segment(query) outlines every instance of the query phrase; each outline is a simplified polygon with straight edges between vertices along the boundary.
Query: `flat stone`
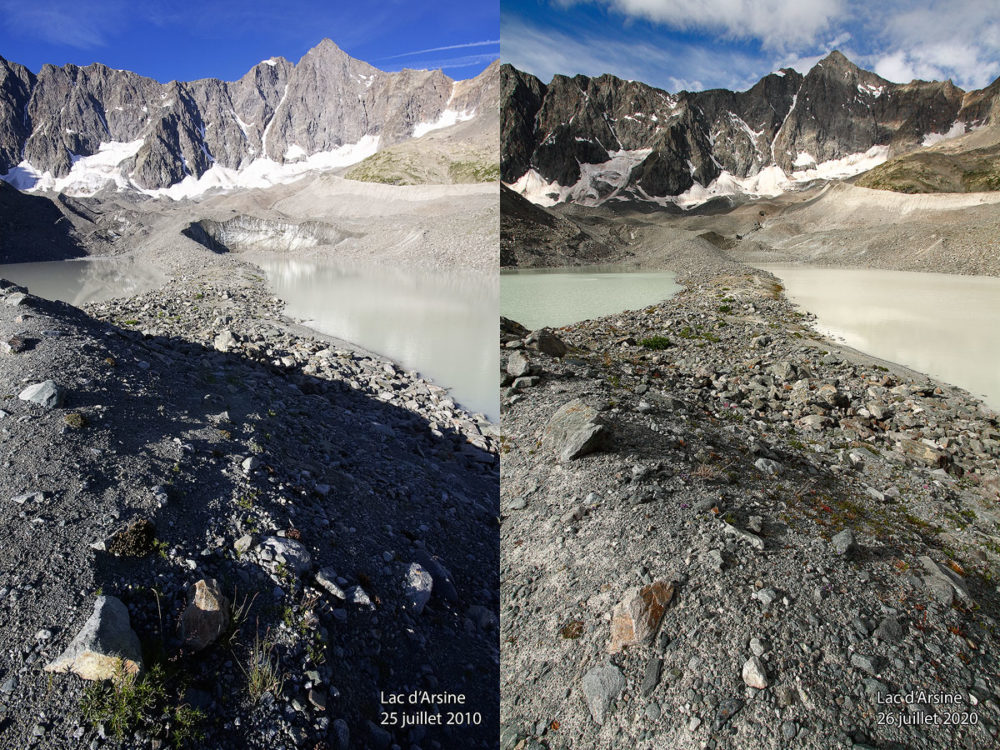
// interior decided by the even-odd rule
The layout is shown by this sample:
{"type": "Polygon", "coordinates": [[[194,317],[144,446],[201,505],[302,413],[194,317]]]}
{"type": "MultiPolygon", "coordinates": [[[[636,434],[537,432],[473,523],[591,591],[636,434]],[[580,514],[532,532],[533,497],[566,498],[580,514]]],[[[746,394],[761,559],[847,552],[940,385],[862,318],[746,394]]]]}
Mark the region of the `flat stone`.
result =
{"type": "Polygon", "coordinates": [[[756,689],[763,689],[767,688],[769,684],[763,664],[757,656],[753,656],[745,662],[742,668],[742,678],[745,684],[756,689]]]}
{"type": "Polygon", "coordinates": [[[347,597],[347,601],[369,609],[375,610],[373,602],[365,590],[360,586],[354,586],[346,590],[347,597]]]}
{"type": "Polygon", "coordinates": [[[764,458],[760,458],[755,461],[754,466],[763,473],[769,475],[777,475],[781,473],[782,469],[781,464],[771,459],[764,458]]]}
{"type": "Polygon", "coordinates": [[[608,649],[609,653],[618,653],[626,646],[651,643],[654,638],[662,620],[667,605],[672,599],[675,587],[670,583],[660,580],[639,589],[635,588],[627,590],[621,602],[614,609],[611,626],[611,642],[608,649]]]}
{"type": "Polygon", "coordinates": [[[417,563],[412,563],[408,568],[404,594],[406,607],[416,614],[420,615],[432,595],[433,577],[417,563]]]}
{"type": "Polygon", "coordinates": [[[891,642],[899,642],[903,636],[903,627],[895,617],[886,617],[880,623],[876,629],[874,635],[882,641],[891,642]]]}
{"type": "Polygon", "coordinates": [[[336,571],[331,567],[324,567],[315,573],[315,580],[323,589],[338,599],[346,601],[347,597],[346,593],[336,580],[337,576],[336,571]]]}
{"type": "Polygon", "coordinates": [[[876,659],[859,653],[853,653],[850,658],[850,663],[854,666],[874,676],[878,673],[876,659]]]}
{"type": "Polygon", "coordinates": [[[577,398],[560,407],[548,422],[543,438],[543,444],[547,450],[554,451],[562,462],[574,460],[601,449],[607,444],[609,437],[609,429],[601,420],[597,410],[577,398]]]}
{"type": "Polygon", "coordinates": [[[724,523],[723,528],[725,532],[745,541],[756,550],[761,551],[765,550],[765,544],[762,538],[748,531],[739,528],[728,523],[724,523]]]}
{"type": "Polygon", "coordinates": [[[216,640],[230,624],[230,602],[222,592],[216,579],[201,579],[188,589],[188,604],[181,617],[181,635],[186,645],[196,651],[204,649],[216,640]]]}
{"type": "Polygon", "coordinates": [[[925,574],[921,579],[924,585],[931,593],[935,600],[947,606],[951,605],[956,594],[966,605],[974,603],[964,582],[958,575],[947,568],[937,563],[925,554],[917,559],[924,569],[925,574]]]}
{"type": "Polygon", "coordinates": [[[98,680],[111,679],[119,669],[134,674],[141,672],[143,665],[141,644],[137,635],[132,629],[127,608],[119,599],[111,596],[99,596],[95,602],[93,613],[62,654],[43,668],[49,672],[72,672],[86,680],[98,680]]]}
{"type": "Polygon", "coordinates": [[[648,660],[645,668],[640,690],[643,697],[649,696],[655,689],[659,681],[662,665],[662,659],[656,656],[648,660]]]}
{"type": "Polygon", "coordinates": [[[756,592],[752,596],[753,599],[758,599],[766,610],[778,597],[778,594],[776,590],[772,588],[766,588],[756,592]]]}
{"type": "Polygon", "coordinates": [[[594,667],[583,677],[582,684],[584,699],[594,721],[599,725],[603,725],[611,705],[625,687],[625,679],[620,670],[611,664],[603,667],[594,667]]]}
{"type": "Polygon", "coordinates": [[[64,400],[64,393],[61,387],[51,380],[48,380],[43,382],[29,386],[19,393],[18,398],[21,400],[38,404],[47,408],[56,408],[62,405],[64,400]]]}
{"type": "Polygon", "coordinates": [[[742,700],[734,698],[726,698],[721,701],[718,707],[715,720],[713,726],[713,731],[718,731],[737,713],[741,710],[744,704],[742,700]]]}
{"type": "Polygon", "coordinates": [[[33,503],[39,503],[43,501],[46,493],[36,491],[22,494],[11,498],[12,502],[19,505],[23,505],[28,502],[33,503]]]}

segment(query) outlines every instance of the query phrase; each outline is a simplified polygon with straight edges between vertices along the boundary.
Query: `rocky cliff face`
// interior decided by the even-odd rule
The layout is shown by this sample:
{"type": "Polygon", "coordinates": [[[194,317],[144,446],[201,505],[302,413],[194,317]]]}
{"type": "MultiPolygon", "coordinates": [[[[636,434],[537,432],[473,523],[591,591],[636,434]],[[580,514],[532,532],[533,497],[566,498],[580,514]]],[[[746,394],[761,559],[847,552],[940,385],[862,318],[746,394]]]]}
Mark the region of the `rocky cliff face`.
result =
{"type": "Polygon", "coordinates": [[[861,170],[875,161],[919,148],[930,134],[958,133],[987,122],[996,112],[998,85],[968,95],[949,81],[894,84],[856,66],[837,51],[816,64],[805,76],[789,68],[770,74],[744,93],[718,90],[672,94],[647,85],[606,75],[597,78],[556,76],[548,85],[506,64],[501,69],[501,172],[503,181],[544,202],[566,200],[597,204],[613,196],[643,199],[661,199],[679,195],[695,186],[721,185],[748,192],[772,190],[818,176],[861,170]]]}
{"type": "Polygon", "coordinates": [[[370,148],[390,146],[413,137],[418,125],[448,121],[445,113],[455,109],[466,119],[486,111],[495,118],[499,93],[497,64],[472,81],[455,82],[439,71],[383,72],[347,54],[326,39],[295,64],[279,57],[260,63],[238,81],[203,80],[164,83],[96,63],[86,67],[45,65],[37,77],[25,68],[0,58],[0,175],[19,165],[59,178],[69,174],[76,159],[97,154],[103,144],[122,144],[116,175],[142,189],[172,186],[189,176],[200,177],[215,165],[237,170],[264,156],[281,165],[368,140],[370,148]]]}

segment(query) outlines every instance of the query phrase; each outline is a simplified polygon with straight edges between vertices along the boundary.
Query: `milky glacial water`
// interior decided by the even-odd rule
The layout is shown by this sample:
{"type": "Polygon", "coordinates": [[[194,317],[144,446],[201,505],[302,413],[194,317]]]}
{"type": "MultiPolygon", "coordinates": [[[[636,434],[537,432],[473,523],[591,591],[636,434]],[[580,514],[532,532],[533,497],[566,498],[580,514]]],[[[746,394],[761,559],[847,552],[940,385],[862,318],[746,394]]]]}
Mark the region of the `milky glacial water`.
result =
{"type": "Polygon", "coordinates": [[[459,404],[474,412],[482,412],[494,422],[499,420],[498,282],[495,275],[460,272],[436,273],[401,270],[385,265],[339,265],[287,259],[264,259],[255,261],[263,269],[275,294],[286,302],[286,313],[312,328],[390,358],[445,387],[459,404]]]}
{"type": "Polygon", "coordinates": [[[166,278],[160,273],[130,258],[90,258],[86,259],[30,263],[0,264],[0,276],[28,288],[31,293],[43,298],[64,301],[76,306],[139,294],[160,287],[166,278]]]}
{"type": "Polygon", "coordinates": [[[904,365],[982,397],[991,408],[1000,408],[1000,278],[946,274],[857,269],[835,269],[769,264],[760,265],[781,279],[788,298],[803,309],[816,315],[818,330],[868,354],[904,365]]]}
{"type": "Polygon", "coordinates": [[[530,329],[546,326],[556,327],[647,306],[669,298],[682,289],[676,282],[676,273],[639,271],[623,266],[597,266],[580,268],[505,270],[500,273],[500,309],[502,315],[518,322],[530,329]]]}

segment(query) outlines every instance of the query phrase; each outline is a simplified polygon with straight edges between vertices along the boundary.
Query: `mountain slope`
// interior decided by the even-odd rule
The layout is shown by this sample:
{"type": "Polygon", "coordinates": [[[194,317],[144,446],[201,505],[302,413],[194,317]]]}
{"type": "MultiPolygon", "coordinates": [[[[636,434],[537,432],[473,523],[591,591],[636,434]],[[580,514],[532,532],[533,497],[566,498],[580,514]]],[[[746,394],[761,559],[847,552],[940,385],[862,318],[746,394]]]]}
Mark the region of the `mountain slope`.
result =
{"type": "Polygon", "coordinates": [[[968,95],[949,81],[895,84],[862,69],[835,50],[803,76],[790,68],[772,73],[745,92],[715,90],[672,94],[645,84],[604,75],[597,78],[555,76],[548,85],[506,64],[501,71],[501,174],[503,180],[530,199],[548,205],[562,200],[592,205],[616,198],[679,203],[699,202],[714,195],[738,193],[773,195],[810,179],[850,176],[929,142],[985,125],[995,113],[1000,83],[968,95]]]}
{"type": "Polygon", "coordinates": [[[497,84],[489,89],[489,75],[470,82],[454,82],[440,71],[383,72],[346,54],[330,40],[324,40],[295,64],[278,57],[263,61],[236,82],[210,79],[162,84],[139,75],[94,64],[85,67],[45,65],[36,77],[19,65],[0,60],[0,173],[19,188],[36,187],[90,194],[109,184],[155,190],[208,178],[200,188],[248,181],[256,187],[311,168],[343,166],[427,132],[496,111],[497,84]]]}

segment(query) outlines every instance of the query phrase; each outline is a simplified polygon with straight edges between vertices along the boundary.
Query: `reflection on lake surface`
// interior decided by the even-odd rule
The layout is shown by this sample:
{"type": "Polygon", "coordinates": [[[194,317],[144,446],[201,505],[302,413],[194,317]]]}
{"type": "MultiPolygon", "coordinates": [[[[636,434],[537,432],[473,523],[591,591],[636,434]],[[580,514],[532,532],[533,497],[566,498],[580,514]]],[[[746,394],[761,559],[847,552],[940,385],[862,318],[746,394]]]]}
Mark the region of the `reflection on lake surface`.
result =
{"type": "Polygon", "coordinates": [[[677,274],[670,272],[654,272],[630,270],[623,266],[597,266],[581,268],[542,269],[502,271],[500,281],[500,304],[501,314],[531,329],[547,326],[555,327],[651,305],[673,296],[682,288],[675,280],[677,274]]]}
{"type": "Polygon", "coordinates": [[[825,334],[841,339],[849,346],[881,358],[902,364],[980,396],[994,409],[1000,408],[1000,284],[999,278],[877,270],[812,268],[772,264],[760,264],[781,279],[789,299],[817,316],[817,328],[825,334]]]}
{"type": "Polygon", "coordinates": [[[303,321],[310,327],[388,357],[450,389],[456,401],[471,411],[485,413],[493,422],[499,421],[498,285],[495,275],[406,271],[380,266],[345,266],[284,259],[258,260],[276,294],[286,302],[286,313],[303,321]]]}
{"type": "Polygon", "coordinates": [[[32,263],[0,264],[0,276],[28,288],[32,294],[48,299],[64,301],[76,306],[107,300],[111,298],[136,295],[161,286],[166,281],[162,274],[136,262],[134,258],[93,258],[81,260],[72,260],[32,263]]]}

